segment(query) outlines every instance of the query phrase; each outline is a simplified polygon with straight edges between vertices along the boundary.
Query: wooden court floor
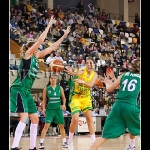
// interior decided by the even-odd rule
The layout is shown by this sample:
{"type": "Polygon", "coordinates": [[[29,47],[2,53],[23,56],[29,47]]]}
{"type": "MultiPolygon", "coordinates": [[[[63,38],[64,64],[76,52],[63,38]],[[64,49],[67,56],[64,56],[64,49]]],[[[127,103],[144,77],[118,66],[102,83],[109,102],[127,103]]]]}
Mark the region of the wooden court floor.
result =
{"type": "MultiPolygon", "coordinates": [[[[107,140],[102,146],[102,147],[97,150],[124,150],[129,143],[129,137],[128,133],[127,133],[116,139],[107,140]]],[[[74,144],[74,150],[89,150],[90,144],[90,139],[89,135],[75,135],[73,140],[74,144]]],[[[45,150],[62,150],[62,148],[61,147],[62,141],[60,136],[46,136],[46,137],[44,141],[45,150]]],[[[21,139],[19,147],[23,147],[22,148],[21,150],[29,150],[29,137],[25,136],[24,135],[21,139]]],[[[138,136],[135,138],[135,142],[136,148],[138,150],[140,150],[140,138],[138,136]]],[[[41,137],[37,136],[37,141],[36,145],[38,149],[39,139],[41,137]]],[[[11,135],[10,140],[10,146],[11,146],[13,141],[13,137],[11,135]]],[[[68,140],[68,135],[67,138],[66,136],[67,140],[68,140]]],[[[68,149],[63,149],[63,150],[67,150],[68,149]]],[[[98,135],[95,136],[98,137],[98,135]]]]}

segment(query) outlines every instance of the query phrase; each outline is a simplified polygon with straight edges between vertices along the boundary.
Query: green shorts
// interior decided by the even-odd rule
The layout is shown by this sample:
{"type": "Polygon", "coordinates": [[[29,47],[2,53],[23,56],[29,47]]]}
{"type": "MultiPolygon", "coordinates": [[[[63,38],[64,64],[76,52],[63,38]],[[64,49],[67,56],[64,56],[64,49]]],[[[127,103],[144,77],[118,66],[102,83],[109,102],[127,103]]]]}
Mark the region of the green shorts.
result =
{"type": "Polygon", "coordinates": [[[62,109],[46,109],[46,112],[45,123],[47,123],[51,124],[53,122],[56,124],[64,124],[64,119],[62,109]]]}
{"type": "Polygon", "coordinates": [[[121,135],[125,133],[127,127],[129,131],[133,136],[137,136],[140,135],[140,110],[137,106],[129,104],[130,103],[119,102],[115,102],[112,109],[106,119],[103,130],[102,135],[103,138],[109,138],[107,139],[117,138],[121,136],[121,135]]]}
{"type": "Polygon", "coordinates": [[[12,86],[10,90],[10,111],[16,113],[26,112],[31,114],[33,113],[37,113],[37,111],[36,106],[31,93],[30,91],[26,90],[23,88],[19,86],[12,86]]]}

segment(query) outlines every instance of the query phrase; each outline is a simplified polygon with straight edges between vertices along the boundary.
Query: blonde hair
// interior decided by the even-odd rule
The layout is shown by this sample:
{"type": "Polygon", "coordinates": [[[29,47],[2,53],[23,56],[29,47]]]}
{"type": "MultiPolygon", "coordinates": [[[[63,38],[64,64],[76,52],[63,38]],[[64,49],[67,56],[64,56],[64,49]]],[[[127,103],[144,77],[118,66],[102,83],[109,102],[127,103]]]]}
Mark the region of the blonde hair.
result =
{"type": "Polygon", "coordinates": [[[20,53],[21,58],[22,56],[28,49],[30,47],[36,42],[33,41],[29,41],[28,43],[23,45],[20,50],[21,52],[20,53]]]}
{"type": "Polygon", "coordinates": [[[131,66],[130,70],[134,73],[140,73],[140,59],[139,58],[137,59],[132,60],[131,65],[131,66]]]}

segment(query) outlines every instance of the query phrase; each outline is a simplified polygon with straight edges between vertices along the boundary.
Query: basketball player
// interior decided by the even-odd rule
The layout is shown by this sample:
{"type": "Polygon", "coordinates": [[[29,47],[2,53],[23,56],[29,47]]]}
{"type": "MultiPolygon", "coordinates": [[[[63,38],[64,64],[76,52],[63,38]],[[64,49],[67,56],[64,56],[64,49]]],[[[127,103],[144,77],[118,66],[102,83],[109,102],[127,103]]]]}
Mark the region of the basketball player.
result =
{"type": "MultiPolygon", "coordinates": [[[[125,150],[131,150],[129,149],[136,150],[135,143],[135,136],[133,136],[130,132],[129,135],[130,141],[128,142],[130,142],[128,146],[125,150]]],[[[114,82],[116,79],[116,78],[112,69],[109,73],[108,71],[108,75],[106,76],[109,76],[114,82]]],[[[122,74],[129,71],[129,69],[125,68],[124,68],[119,71],[119,75],[123,75],[122,74]]]]}
{"type": "MultiPolygon", "coordinates": [[[[106,86],[106,90],[111,93],[116,87],[120,86],[119,89],[118,94],[117,92],[115,103],[114,103],[111,111],[107,117],[107,118],[104,125],[102,136],[96,139],[92,145],[90,149],[91,150],[96,150],[108,139],[117,138],[123,134],[125,133],[127,127],[132,137],[139,135],[140,135],[140,85],[141,76],[140,73],[140,59],[136,59],[131,62],[131,67],[129,72],[125,72],[114,81],[114,83],[106,76],[105,75],[104,82],[106,86]]],[[[129,145],[126,150],[136,150],[135,146],[129,145]]]]}
{"type": "Polygon", "coordinates": [[[45,124],[43,129],[41,133],[40,141],[39,145],[39,149],[44,149],[44,145],[43,144],[45,136],[49,128],[51,123],[54,121],[54,123],[58,124],[60,131],[61,136],[63,141],[62,148],[68,148],[68,146],[66,140],[66,136],[64,128],[64,122],[63,111],[61,110],[66,110],[66,100],[63,88],[61,86],[57,85],[56,86],[57,76],[56,74],[52,74],[49,81],[48,85],[43,89],[43,101],[42,105],[43,109],[43,113],[45,113],[45,108],[46,106],[46,111],[45,124]],[[48,101],[47,107],[46,104],[46,97],[48,101]],[[63,105],[61,105],[61,98],[63,102],[63,105]]]}
{"type": "Polygon", "coordinates": [[[18,113],[20,117],[20,122],[19,122],[15,132],[15,135],[13,143],[11,147],[11,150],[18,150],[19,141],[20,141],[22,134],[26,125],[26,123],[25,125],[26,119],[29,115],[31,121],[30,130],[30,150],[36,150],[36,146],[35,148],[36,143],[37,131],[38,119],[37,110],[31,93],[31,89],[35,79],[36,79],[39,68],[38,62],[38,58],[41,58],[50,53],[57,48],[60,44],[67,36],[70,31],[70,27],[67,27],[67,29],[64,34],[59,40],[54,43],[49,47],[43,50],[44,51],[37,52],[38,48],[44,40],[49,30],[52,25],[53,20],[53,16],[52,16],[48,25],[44,32],[42,33],[36,42],[30,42],[25,45],[21,48],[22,57],[17,78],[15,80],[12,84],[10,90],[10,108],[11,112],[18,113]]]}
{"type": "Polygon", "coordinates": [[[66,70],[64,70],[75,77],[73,77],[74,81],[72,87],[72,89],[70,89],[71,93],[70,92],[69,104],[71,111],[72,116],[72,120],[70,125],[69,134],[68,146],[68,150],[74,150],[73,141],[73,135],[75,131],[77,124],[78,124],[79,114],[81,110],[86,118],[87,123],[90,134],[91,139],[91,143],[94,142],[95,138],[95,132],[94,125],[92,117],[92,111],[93,111],[91,99],[90,91],[95,82],[98,77],[97,73],[94,71],[95,67],[95,65],[92,57],[88,57],[86,61],[86,67],[83,68],[77,72],[73,72],[71,68],[72,67],[66,67],[66,70]]]}

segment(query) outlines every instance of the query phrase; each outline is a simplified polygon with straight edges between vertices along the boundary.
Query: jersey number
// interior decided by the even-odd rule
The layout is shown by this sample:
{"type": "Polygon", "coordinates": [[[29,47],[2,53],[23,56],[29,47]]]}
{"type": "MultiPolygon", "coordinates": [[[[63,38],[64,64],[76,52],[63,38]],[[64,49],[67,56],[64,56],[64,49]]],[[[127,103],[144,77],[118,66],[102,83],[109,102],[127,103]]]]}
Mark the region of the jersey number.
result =
{"type": "Polygon", "coordinates": [[[56,96],[56,92],[54,92],[54,96],[56,96]]]}
{"type": "Polygon", "coordinates": [[[134,91],[136,87],[136,85],[135,85],[137,82],[138,81],[134,79],[129,82],[128,83],[128,79],[124,80],[124,81],[125,82],[121,83],[125,85],[123,86],[122,91],[126,91],[125,90],[127,86],[127,91],[134,91]]]}

